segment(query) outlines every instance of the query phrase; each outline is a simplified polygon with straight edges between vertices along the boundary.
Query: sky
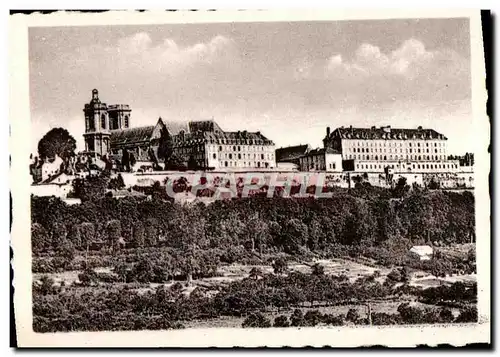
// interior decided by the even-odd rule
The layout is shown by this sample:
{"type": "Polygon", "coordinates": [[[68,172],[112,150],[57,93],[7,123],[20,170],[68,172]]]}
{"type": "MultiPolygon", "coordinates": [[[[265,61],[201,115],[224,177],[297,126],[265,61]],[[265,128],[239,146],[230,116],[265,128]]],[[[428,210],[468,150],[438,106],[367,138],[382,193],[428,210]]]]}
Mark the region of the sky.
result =
{"type": "Polygon", "coordinates": [[[351,125],[361,127],[388,125],[399,128],[431,127],[448,137],[449,153],[460,154],[474,150],[470,134],[473,130],[471,92],[469,20],[465,19],[413,19],[409,20],[380,20],[316,22],[243,23],[57,27],[29,28],[30,106],[32,125],[32,151],[36,152],[39,139],[50,129],[56,127],[66,127],[77,141],[77,150],[83,150],[84,104],[90,102],[92,89],[98,89],[101,101],[108,104],[128,104],[132,107],[131,126],[153,125],[160,117],[167,121],[184,121],[213,119],[226,131],[260,131],[279,147],[306,143],[320,148],[328,125],[332,128],[351,125]]]}

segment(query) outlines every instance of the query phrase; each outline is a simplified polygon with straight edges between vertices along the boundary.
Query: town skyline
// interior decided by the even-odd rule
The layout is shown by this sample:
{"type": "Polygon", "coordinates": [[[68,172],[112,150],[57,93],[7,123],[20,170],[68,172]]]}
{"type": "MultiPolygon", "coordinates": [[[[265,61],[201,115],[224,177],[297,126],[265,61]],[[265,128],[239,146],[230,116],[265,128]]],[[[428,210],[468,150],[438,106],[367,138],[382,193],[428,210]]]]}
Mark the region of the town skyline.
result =
{"type": "Polygon", "coordinates": [[[390,125],[396,128],[414,128],[421,126],[434,129],[448,137],[450,155],[473,151],[473,145],[466,140],[473,129],[470,96],[470,65],[468,20],[464,19],[354,21],[322,23],[217,24],[51,28],[30,28],[30,84],[32,127],[32,152],[36,153],[38,140],[52,127],[64,127],[77,139],[77,149],[82,151],[84,126],[83,106],[90,101],[92,89],[97,88],[102,101],[108,104],[129,104],[132,110],[131,127],[154,125],[160,116],[166,121],[183,122],[214,119],[225,130],[260,131],[276,144],[276,148],[302,144],[321,148],[327,125],[333,129],[342,126],[366,127],[390,125]],[[392,36],[377,36],[374,30],[383,30],[392,36]]]}

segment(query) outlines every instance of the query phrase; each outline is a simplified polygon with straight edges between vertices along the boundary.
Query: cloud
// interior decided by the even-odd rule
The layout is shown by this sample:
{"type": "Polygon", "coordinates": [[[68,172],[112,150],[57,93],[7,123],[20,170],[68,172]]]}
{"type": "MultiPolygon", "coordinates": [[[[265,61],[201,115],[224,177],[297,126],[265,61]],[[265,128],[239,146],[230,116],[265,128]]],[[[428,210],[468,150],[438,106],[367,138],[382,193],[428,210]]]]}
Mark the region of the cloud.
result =
{"type": "Polygon", "coordinates": [[[325,96],[333,101],[338,100],[349,101],[354,105],[360,105],[371,106],[399,100],[420,101],[437,101],[458,100],[470,98],[470,63],[456,52],[445,49],[429,51],[421,41],[412,38],[405,41],[395,50],[385,53],[378,47],[367,43],[361,44],[348,60],[343,59],[345,54],[333,54],[317,69],[307,71],[311,75],[306,79],[313,82],[317,88],[321,78],[324,82],[325,94],[317,99],[324,102],[325,96]]]}
{"type": "Polygon", "coordinates": [[[467,67],[467,61],[459,56],[456,52],[443,50],[428,51],[425,46],[421,41],[412,38],[403,42],[400,47],[389,53],[383,53],[379,47],[366,43],[361,44],[356,51],[353,58],[350,62],[343,61],[341,55],[335,54],[328,59],[326,66],[328,74],[333,77],[348,74],[364,77],[381,76],[397,76],[408,79],[414,79],[420,75],[424,75],[435,72],[439,69],[447,70],[443,65],[443,61],[448,57],[455,65],[455,69],[459,66],[467,67]]]}

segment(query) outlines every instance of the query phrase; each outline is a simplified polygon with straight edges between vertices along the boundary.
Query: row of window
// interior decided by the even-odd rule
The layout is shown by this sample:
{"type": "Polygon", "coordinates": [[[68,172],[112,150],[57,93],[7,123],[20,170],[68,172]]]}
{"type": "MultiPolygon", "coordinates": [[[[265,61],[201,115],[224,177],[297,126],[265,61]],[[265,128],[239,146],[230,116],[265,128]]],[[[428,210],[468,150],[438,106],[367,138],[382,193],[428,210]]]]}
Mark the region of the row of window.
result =
{"type": "Polygon", "coordinates": [[[220,166],[223,167],[245,167],[264,168],[268,168],[270,167],[269,162],[251,161],[245,161],[241,162],[237,161],[220,161],[220,166]]]}
{"type": "Polygon", "coordinates": [[[176,152],[180,154],[189,154],[195,152],[204,152],[204,145],[198,145],[194,146],[184,147],[179,147],[175,148],[176,152]]]}
{"type": "MultiPolygon", "coordinates": [[[[390,148],[389,149],[383,148],[375,148],[353,147],[355,148],[351,148],[347,149],[348,152],[361,153],[378,153],[376,152],[384,153],[388,153],[386,152],[393,153],[391,152],[397,153],[399,149],[395,148],[394,149],[390,148]]],[[[415,153],[432,153],[432,148],[423,149],[417,148],[419,149],[415,149],[415,153]]],[[[445,150],[435,148],[434,153],[441,153],[445,150]]],[[[411,149],[406,149],[406,153],[413,153],[413,149],[409,148],[411,149]]],[[[403,153],[404,152],[404,148],[400,148],[398,152],[403,153]]]]}
{"type": "MultiPolygon", "coordinates": [[[[458,165],[449,163],[443,164],[417,164],[413,163],[408,169],[434,169],[432,170],[439,169],[456,169],[458,165]]],[[[374,169],[383,170],[386,166],[389,168],[394,169],[396,165],[392,164],[390,165],[378,164],[357,164],[355,168],[363,170],[368,169],[374,169]]]]}
{"type": "MultiPolygon", "coordinates": [[[[240,146],[242,145],[235,146],[237,145],[229,146],[225,146],[219,145],[218,150],[219,151],[233,152],[248,151],[270,151],[274,148],[271,146],[240,146]]],[[[210,149],[215,150],[215,146],[211,146],[210,149]]]]}
{"type": "Polygon", "coordinates": [[[409,160],[422,161],[441,160],[445,160],[445,155],[408,155],[404,154],[402,155],[372,155],[356,154],[351,155],[346,155],[347,160],[353,159],[364,160],[386,161],[387,160],[391,161],[396,160],[409,160]]]}
{"type": "Polygon", "coordinates": [[[212,138],[208,140],[210,144],[220,143],[226,145],[240,144],[253,145],[272,145],[272,144],[264,142],[263,140],[243,139],[212,139],[212,138]]]}
{"type": "Polygon", "coordinates": [[[402,141],[375,141],[367,140],[351,141],[347,140],[343,142],[348,146],[371,147],[404,147],[403,143],[408,144],[409,147],[444,147],[446,143],[442,142],[426,142],[402,141]]]}
{"type": "MultiPolygon", "coordinates": [[[[258,154],[247,154],[243,153],[243,154],[240,153],[236,154],[228,153],[230,154],[225,153],[224,154],[220,154],[220,157],[226,159],[235,159],[237,158],[238,160],[245,159],[256,159],[258,158],[258,154]]],[[[267,160],[271,160],[273,159],[273,155],[271,154],[267,154],[267,160]]],[[[213,159],[217,159],[217,154],[213,152],[212,157],[213,159]]],[[[260,159],[263,160],[265,159],[265,154],[260,154],[260,159]]]]}
{"type": "MultiPolygon", "coordinates": [[[[119,117],[112,117],[114,118],[110,118],[109,127],[110,130],[120,129],[119,117]]],[[[87,117],[86,120],[86,127],[87,131],[91,130],[95,130],[94,120],[91,120],[93,119],[87,117]]],[[[106,116],[105,114],[101,114],[100,119],[100,128],[103,129],[107,129],[106,120],[106,116]]],[[[129,117],[128,115],[124,117],[124,128],[128,128],[129,126],[129,117]]]]}

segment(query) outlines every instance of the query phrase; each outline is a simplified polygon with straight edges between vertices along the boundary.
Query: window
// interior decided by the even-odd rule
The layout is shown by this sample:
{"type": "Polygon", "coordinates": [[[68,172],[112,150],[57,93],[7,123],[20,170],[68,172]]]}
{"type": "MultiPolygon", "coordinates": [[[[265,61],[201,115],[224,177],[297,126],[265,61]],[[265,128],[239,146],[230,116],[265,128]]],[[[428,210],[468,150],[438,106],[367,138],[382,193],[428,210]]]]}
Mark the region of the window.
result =
{"type": "Polygon", "coordinates": [[[225,161],[225,167],[228,167],[228,163],[229,162],[225,161]]]}
{"type": "Polygon", "coordinates": [[[229,153],[229,159],[232,159],[232,155],[233,154],[229,153]]]}
{"type": "Polygon", "coordinates": [[[128,128],[129,126],[129,117],[127,114],[124,118],[124,124],[125,128],[128,128]]]}
{"type": "Polygon", "coordinates": [[[264,154],[261,154],[261,159],[264,160],[264,154]]]}
{"type": "Polygon", "coordinates": [[[213,153],[213,159],[216,159],[217,157],[216,153],[213,153]]]}
{"type": "Polygon", "coordinates": [[[241,146],[238,146],[238,151],[241,151],[241,146]]]}
{"type": "Polygon", "coordinates": [[[219,145],[219,151],[222,151],[223,150],[221,145],[220,147],[219,145]]]}
{"type": "Polygon", "coordinates": [[[233,146],[233,151],[236,151],[236,146],[233,146]]]}
{"type": "Polygon", "coordinates": [[[105,114],[102,114],[101,117],[101,127],[102,129],[106,129],[106,118],[105,114]]]}

